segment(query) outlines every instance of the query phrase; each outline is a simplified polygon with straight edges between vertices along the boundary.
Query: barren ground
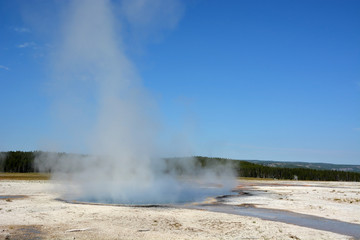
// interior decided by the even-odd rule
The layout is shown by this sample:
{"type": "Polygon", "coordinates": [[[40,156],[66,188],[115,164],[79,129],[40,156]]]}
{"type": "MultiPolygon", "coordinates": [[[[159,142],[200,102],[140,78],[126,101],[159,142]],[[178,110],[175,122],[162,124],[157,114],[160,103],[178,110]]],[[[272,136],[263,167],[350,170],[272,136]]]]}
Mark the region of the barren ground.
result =
{"type": "MultiPolygon", "coordinates": [[[[150,208],[72,204],[56,200],[61,194],[53,191],[56,182],[43,180],[39,181],[31,180],[0,180],[0,196],[8,196],[0,199],[0,239],[352,239],[348,236],[279,222],[262,220],[258,218],[196,210],[160,207],[150,208]],[[12,198],[8,195],[23,195],[23,198],[12,198]]],[[[226,204],[252,204],[258,207],[276,209],[282,209],[299,213],[303,213],[358,224],[360,229],[360,183],[285,181],[262,181],[240,180],[238,188],[245,192],[254,192],[254,196],[244,195],[234,198],[228,198],[226,204]]]]}

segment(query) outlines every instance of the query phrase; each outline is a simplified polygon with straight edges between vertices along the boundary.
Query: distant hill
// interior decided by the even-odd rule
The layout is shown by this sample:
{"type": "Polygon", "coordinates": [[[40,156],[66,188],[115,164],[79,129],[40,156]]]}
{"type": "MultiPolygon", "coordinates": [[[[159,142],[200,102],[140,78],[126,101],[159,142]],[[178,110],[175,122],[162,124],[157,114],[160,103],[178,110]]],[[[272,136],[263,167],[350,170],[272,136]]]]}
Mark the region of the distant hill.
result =
{"type": "Polygon", "coordinates": [[[340,171],[355,172],[360,173],[360,165],[347,165],[339,164],[319,163],[299,162],[286,162],[274,161],[254,160],[246,160],[246,161],[271,167],[293,168],[303,168],[321,170],[335,170],[340,171]]]}

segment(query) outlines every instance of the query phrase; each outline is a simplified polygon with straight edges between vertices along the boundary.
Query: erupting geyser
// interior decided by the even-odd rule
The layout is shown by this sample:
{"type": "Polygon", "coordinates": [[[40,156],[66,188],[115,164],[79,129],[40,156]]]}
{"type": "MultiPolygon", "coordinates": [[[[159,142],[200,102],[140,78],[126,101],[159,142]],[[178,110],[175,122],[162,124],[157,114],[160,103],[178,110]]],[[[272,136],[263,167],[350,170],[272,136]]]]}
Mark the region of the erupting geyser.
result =
{"type": "MultiPolygon", "coordinates": [[[[221,188],[213,188],[206,185],[207,180],[218,182],[225,179],[224,184],[231,182],[233,175],[225,168],[215,172],[196,169],[197,182],[201,182],[203,187],[195,187],[195,181],[181,181],[172,170],[167,169],[165,161],[160,158],[158,142],[159,129],[154,102],[143,86],[132,65],[124,53],[124,45],[118,30],[125,32],[120,25],[123,21],[139,21],[140,16],[131,16],[144,11],[149,16],[161,15],[161,11],[175,11],[178,0],[153,1],[133,0],[120,2],[124,17],[117,18],[113,13],[114,9],[110,0],[78,0],[69,2],[60,29],[60,33],[53,57],[55,104],[64,134],[64,141],[74,151],[81,151],[85,149],[90,152],[89,156],[69,155],[51,160],[51,155],[39,156],[39,161],[50,163],[54,177],[66,181],[69,194],[75,192],[78,200],[113,203],[127,203],[140,204],[169,203],[201,200],[206,196],[218,194],[231,187],[221,188]],[[160,11],[148,13],[146,8],[156,3],[158,8],[149,8],[149,11],[160,11]]],[[[192,161],[185,161],[181,163],[186,170],[193,170],[192,161]]],[[[180,15],[166,13],[171,17],[180,15]]]]}

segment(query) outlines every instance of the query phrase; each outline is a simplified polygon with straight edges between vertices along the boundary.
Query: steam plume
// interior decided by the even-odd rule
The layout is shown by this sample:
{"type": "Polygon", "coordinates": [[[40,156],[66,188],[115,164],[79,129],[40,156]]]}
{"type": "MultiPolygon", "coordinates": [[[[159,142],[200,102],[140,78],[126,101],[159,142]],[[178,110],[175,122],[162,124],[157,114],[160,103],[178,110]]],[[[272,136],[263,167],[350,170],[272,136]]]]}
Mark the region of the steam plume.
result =
{"type": "MultiPolygon", "coordinates": [[[[79,0],[71,2],[65,15],[57,50],[53,56],[56,108],[63,127],[64,139],[73,146],[74,151],[87,150],[91,156],[66,155],[60,158],[48,155],[38,157],[38,161],[51,163],[45,166],[53,170],[55,176],[68,179],[76,186],[80,198],[95,201],[100,201],[124,203],[155,203],[195,200],[204,193],[178,180],[171,171],[166,171],[165,162],[160,160],[157,151],[158,130],[155,103],[144,88],[131,63],[125,54],[125,48],[118,30],[123,33],[119,18],[115,18],[110,0],[79,0]]],[[[171,5],[170,11],[174,12],[179,4],[177,0],[151,1],[122,1],[123,12],[130,27],[134,25],[143,27],[145,22],[136,15],[142,12],[145,20],[151,22],[153,18],[158,29],[158,16],[172,18],[164,28],[174,27],[180,16],[167,15],[162,8],[162,4],[171,5]],[[146,6],[151,7],[150,12],[146,11],[146,6]]],[[[211,179],[216,176],[207,172],[201,172],[201,176],[211,179]]],[[[191,165],[186,169],[192,169],[191,165]]]]}

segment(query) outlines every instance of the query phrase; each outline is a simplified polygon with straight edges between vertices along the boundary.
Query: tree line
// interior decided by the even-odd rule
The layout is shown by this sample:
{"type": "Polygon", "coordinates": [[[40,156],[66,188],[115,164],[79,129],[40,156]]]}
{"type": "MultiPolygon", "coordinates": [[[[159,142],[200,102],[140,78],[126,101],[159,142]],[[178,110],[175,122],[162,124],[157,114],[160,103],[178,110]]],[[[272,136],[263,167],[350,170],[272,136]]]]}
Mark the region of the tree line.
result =
{"type": "Polygon", "coordinates": [[[8,152],[1,152],[0,155],[0,171],[5,172],[17,172],[21,173],[32,172],[36,172],[35,165],[34,167],[34,162],[36,154],[36,152],[29,152],[15,151],[12,151],[8,152]]]}
{"type": "MultiPolygon", "coordinates": [[[[167,166],[167,171],[174,170],[178,173],[181,174],[186,171],[183,164],[180,163],[183,161],[192,161],[191,167],[203,169],[210,168],[225,169],[218,166],[220,166],[233,169],[237,176],[242,177],[262,178],[281,179],[313,180],[316,181],[360,181],[360,173],[334,170],[321,170],[302,168],[296,168],[274,167],[266,166],[242,160],[237,160],[221,158],[209,158],[207,157],[197,156],[190,158],[169,158],[165,159],[167,166]]],[[[0,172],[17,172],[21,173],[32,172],[38,172],[41,167],[35,165],[35,157],[42,153],[39,151],[30,152],[16,151],[12,151],[8,152],[0,152],[0,172]]],[[[63,156],[66,153],[52,153],[59,156],[63,156]]]]}

